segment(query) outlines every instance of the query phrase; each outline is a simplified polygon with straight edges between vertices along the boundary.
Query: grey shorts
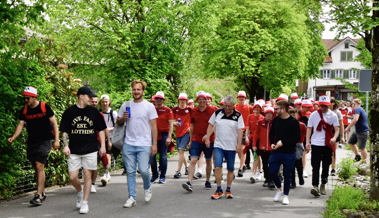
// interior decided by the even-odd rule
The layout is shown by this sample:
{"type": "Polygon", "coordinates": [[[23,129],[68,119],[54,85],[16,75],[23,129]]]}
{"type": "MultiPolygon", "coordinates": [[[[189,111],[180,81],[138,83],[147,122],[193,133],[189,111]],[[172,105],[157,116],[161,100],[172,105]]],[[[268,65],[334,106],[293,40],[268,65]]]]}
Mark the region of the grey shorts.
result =
{"type": "Polygon", "coordinates": [[[368,139],[369,135],[369,131],[362,132],[358,133],[355,131],[350,137],[348,143],[349,144],[353,144],[353,145],[358,143],[359,145],[359,149],[363,149],[367,147],[366,146],[368,139]]]}
{"type": "Polygon", "coordinates": [[[52,147],[52,140],[45,140],[40,142],[27,145],[27,158],[31,163],[34,168],[35,166],[35,162],[39,162],[43,164],[46,164],[48,157],[52,147]]]}

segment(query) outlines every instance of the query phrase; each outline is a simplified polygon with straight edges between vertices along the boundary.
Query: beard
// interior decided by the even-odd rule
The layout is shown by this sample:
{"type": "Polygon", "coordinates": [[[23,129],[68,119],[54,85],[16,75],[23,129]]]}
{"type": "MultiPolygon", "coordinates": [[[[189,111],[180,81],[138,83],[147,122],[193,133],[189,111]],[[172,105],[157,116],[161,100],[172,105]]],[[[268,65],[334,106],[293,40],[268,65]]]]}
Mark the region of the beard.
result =
{"type": "Polygon", "coordinates": [[[135,100],[139,100],[143,98],[142,92],[141,94],[133,94],[134,101],[135,100]]]}

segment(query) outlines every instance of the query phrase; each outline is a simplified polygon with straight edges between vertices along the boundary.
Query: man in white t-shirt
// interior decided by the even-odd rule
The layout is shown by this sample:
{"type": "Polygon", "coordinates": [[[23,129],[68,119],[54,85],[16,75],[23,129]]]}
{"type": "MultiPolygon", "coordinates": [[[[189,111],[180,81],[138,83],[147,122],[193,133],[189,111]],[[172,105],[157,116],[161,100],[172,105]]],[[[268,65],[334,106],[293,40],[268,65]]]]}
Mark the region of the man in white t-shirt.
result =
{"type": "Polygon", "coordinates": [[[306,149],[311,151],[312,179],[313,190],[311,188],[311,194],[315,196],[320,196],[320,193],[326,195],[325,185],[328,180],[329,171],[329,167],[332,161],[332,154],[335,149],[336,140],[339,135],[339,127],[340,125],[336,114],[327,108],[331,104],[329,96],[322,95],[319,100],[320,109],[312,113],[308,121],[306,139],[306,149]],[[322,161],[322,166],[321,183],[320,190],[318,189],[320,174],[320,167],[322,161]],[[322,114],[323,119],[320,118],[322,114]]]}
{"type": "Polygon", "coordinates": [[[145,200],[146,202],[150,201],[152,195],[149,169],[150,167],[149,163],[150,155],[155,155],[157,152],[157,120],[158,116],[154,105],[143,99],[144,91],[146,87],[146,82],[135,80],[131,83],[133,98],[133,100],[124,103],[120,108],[117,119],[117,124],[122,125],[126,122],[126,131],[122,153],[122,158],[126,165],[127,171],[127,179],[129,198],[124,205],[124,207],[129,208],[136,205],[136,166],[138,161],[139,171],[143,179],[145,194],[145,200]],[[130,115],[126,109],[127,105],[130,105],[130,115]]]}
{"type": "Polygon", "coordinates": [[[221,188],[222,168],[224,157],[227,163],[227,186],[225,194],[225,197],[232,200],[233,196],[230,190],[234,175],[234,168],[236,152],[240,152],[242,147],[243,128],[245,127],[243,118],[241,113],[237,111],[233,108],[234,104],[234,100],[233,96],[229,95],[224,98],[224,108],[218,110],[214,112],[208,122],[209,124],[207,131],[206,146],[210,148],[210,137],[214,129],[214,126],[216,126],[216,136],[214,146],[215,174],[217,184],[217,188],[216,192],[212,195],[211,199],[218,199],[224,194],[221,188]]]}

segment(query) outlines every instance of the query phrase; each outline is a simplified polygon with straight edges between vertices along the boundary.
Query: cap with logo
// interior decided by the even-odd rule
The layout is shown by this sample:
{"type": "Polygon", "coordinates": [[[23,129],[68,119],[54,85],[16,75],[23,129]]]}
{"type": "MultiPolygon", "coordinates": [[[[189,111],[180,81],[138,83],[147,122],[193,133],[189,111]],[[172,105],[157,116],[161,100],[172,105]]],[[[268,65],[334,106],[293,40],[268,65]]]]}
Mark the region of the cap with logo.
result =
{"type": "Polygon", "coordinates": [[[242,90],[238,92],[237,98],[240,97],[248,98],[246,96],[246,92],[242,90]]]}
{"type": "Polygon", "coordinates": [[[323,95],[319,97],[319,104],[322,105],[328,105],[326,106],[331,105],[330,101],[330,97],[325,95],[323,95]]]}
{"type": "Polygon", "coordinates": [[[266,101],[264,106],[267,107],[272,107],[272,105],[271,101],[266,101]]]}
{"type": "Polygon", "coordinates": [[[255,102],[253,106],[253,110],[255,107],[259,107],[260,111],[261,113],[263,108],[262,106],[263,106],[261,103],[257,102],[255,102]]]}
{"type": "Polygon", "coordinates": [[[213,100],[212,97],[210,93],[207,93],[205,94],[206,98],[211,98],[211,100],[213,100]]]}
{"type": "Polygon", "coordinates": [[[194,103],[194,100],[192,99],[191,98],[188,102],[188,104],[193,103],[194,103]]]}
{"type": "Polygon", "coordinates": [[[38,97],[37,93],[37,89],[34,87],[30,86],[26,86],[22,94],[22,95],[27,96],[38,97]]]}
{"type": "Polygon", "coordinates": [[[162,91],[158,91],[155,96],[155,100],[157,98],[163,98],[163,100],[165,100],[164,93],[162,91]]]}
{"type": "Polygon", "coordinates": [[[283,100],[288,101],[288,96],[286,94],[282,93],[283,94],[280,94],[276,101],[283,100]]]}
{"type": "Polygon", "coordinates": [[[199,98],[202,97],[206,99],[206,93],[203,91],[199,91],[197,94],[196,100],[197,102],[199,98]]]}
{"type": "Polygon", "coordinates": [[[77,96],[82,95],[88,95],[90,97],[96,97],[98,96],[94,94],[88,87],[84,86],[78,89],[77,96]]]}
{"type": "Polygon", "coordinates": [[[274,108],[272,107],[266,107],[265,111],[264,112],[265,115],[267,113],[270,112],[274,113],[274,108]]]}
{"type": "Polygon", "coordinates": [[[108,95],[105,94],[101,96],[100,100],[108,100],[109,102],[110,98],[108,95]]]}
{"type": "Polygon", "coordinates": [[[151,99],[151,102],[155,102],[155,95],[153,95],[151,99]]]}

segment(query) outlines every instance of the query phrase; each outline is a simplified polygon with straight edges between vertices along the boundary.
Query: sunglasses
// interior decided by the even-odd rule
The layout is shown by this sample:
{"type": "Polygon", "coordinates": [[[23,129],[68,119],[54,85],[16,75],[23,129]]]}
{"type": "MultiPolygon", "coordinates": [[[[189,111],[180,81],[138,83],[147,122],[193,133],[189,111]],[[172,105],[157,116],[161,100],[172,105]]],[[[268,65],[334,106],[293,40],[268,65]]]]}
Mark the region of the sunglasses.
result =
{"type": "Polygon", "coordinates": [[[157,98],[154,99],[158,100],[163,100],[163,98],[162,98],[157,97],[157,98]]]}
{"type": "Polygon", "coordinates": [[[24,99],[27,101],[29,101],[30,97],[25,97],[24,99]]]}

